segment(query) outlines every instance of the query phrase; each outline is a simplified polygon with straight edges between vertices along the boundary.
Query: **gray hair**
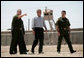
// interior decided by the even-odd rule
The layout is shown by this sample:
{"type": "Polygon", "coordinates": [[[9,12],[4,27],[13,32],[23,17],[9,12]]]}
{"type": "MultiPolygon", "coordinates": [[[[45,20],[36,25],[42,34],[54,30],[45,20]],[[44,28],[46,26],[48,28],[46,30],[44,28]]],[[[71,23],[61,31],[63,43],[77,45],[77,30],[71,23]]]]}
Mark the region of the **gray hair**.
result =
{"type": "Polygon", "coordinates": [[[22,10],[20,9],[18,9],[17,12],[22,10]]]}
{"type": "Polygon", "coordinates": [[[40,9],[38,9],[37,12],[42,10],[40,9]]]}

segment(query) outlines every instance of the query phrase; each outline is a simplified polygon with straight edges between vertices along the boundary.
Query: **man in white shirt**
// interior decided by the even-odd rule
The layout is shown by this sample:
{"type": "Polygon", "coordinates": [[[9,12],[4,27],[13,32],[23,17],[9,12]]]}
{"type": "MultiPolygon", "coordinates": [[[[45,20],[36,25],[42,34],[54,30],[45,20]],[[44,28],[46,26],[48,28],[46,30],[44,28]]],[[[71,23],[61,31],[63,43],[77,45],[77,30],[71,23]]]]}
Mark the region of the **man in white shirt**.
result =
{"type": "Polygon", "coordinates": [[[44,36],[44,32],[43,34],[44,30],[43,27],[45,27],[46,32],[47,30],[43,17],[41,17],[41,9],[38,9],[37,12],[37,17],[34,17],[33,21],[32,22],[32,29],[34,36],[35,34],[35,39],[34,39],[32,47],[31,52],[34,53],[34,49],[38,43],[39,40],[39,54],[44,52],[42,52],[43,48],[44,36]]]}

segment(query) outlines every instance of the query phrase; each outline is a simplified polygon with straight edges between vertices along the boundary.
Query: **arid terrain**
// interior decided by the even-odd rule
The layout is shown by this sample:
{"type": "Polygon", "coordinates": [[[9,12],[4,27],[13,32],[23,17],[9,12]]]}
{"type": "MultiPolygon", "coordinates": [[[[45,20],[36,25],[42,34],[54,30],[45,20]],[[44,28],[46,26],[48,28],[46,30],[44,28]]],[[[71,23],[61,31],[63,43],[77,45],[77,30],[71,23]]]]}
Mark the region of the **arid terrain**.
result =
{"type": "MultiPolygon", "coordinates": [[[[75,50],[78,52],[71,54],[69,51],[68,45],[61,45],[61,53],[59,53],[61,54],[57,53],[57,45],[44,45],[43,50],[44,54],[38,54],[38,45],[35,49],[35,54],[32,54],[31,51],[31,45],[27,45],[27,49],[29,50],[28,54],[25,55],[25,54],[20,55],[19,53],[19,49],[17,53],[18,54],[11,55],[9,54],[9,50],[10,46],[1,46],[1,57],[83,57],[83,45],[81,45],[77,44],[79,45],[73,44],[74,51],[75,50]]],[[[17,48],[18,48],[18,47],[17,46],[17,48]]]]}

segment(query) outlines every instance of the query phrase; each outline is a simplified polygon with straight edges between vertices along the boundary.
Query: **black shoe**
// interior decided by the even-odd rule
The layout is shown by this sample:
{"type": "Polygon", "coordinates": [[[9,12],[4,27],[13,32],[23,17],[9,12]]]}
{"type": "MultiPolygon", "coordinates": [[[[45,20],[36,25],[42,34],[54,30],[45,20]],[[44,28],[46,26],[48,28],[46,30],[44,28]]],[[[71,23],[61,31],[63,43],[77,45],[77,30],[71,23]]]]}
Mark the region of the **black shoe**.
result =
{"type": "Polygon", "coordinates": [[[44,52],[39,52],[39,54],[44,54],[44,52]]]}
{"type": "Polygon", "coordinates": [[[26,52],[29,52],[29,50],[26,50],[26,52]]]}
{"type": "Polygon", "coordinates": [[[12,54],[17,54],[15,53],[9,53],[12,54]]]}
{"type": "Polygon", "coordinates": [[[74,51],[71,51],[71,53],[75,53],[77,51],[72,50],[74,51]]]}
{"type": "Polygon", "coordinates": [[[56,51],[59,53],[60,53],[60,51],[56,51]]]}
{"type": "Polygon", "coordinates": [[[20,52],[20,54],[28,54],[25,52],[20,52]]]}
{"type": "Polygon", "coordinates": [[[14,54],[18,53],[14,51],[13,52],[9,52],[10,54],[14,54]]]}
{"type": "Polygon", "coordinates": [[[34,51],[30,51],[32,52],[33,55],[34,53],[34,51]]]}

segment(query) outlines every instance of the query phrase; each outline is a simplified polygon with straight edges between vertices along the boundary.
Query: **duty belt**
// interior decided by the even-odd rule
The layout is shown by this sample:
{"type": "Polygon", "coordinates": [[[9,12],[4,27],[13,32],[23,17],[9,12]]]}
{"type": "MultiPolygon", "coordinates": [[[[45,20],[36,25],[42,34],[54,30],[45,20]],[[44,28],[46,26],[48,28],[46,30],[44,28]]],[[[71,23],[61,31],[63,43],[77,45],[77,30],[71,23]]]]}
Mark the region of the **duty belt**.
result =
{"type": "Polygon", "coordinates": [[[67,28],[66,28],[62,28],[60,29],[67,30],[67,28]]]}

